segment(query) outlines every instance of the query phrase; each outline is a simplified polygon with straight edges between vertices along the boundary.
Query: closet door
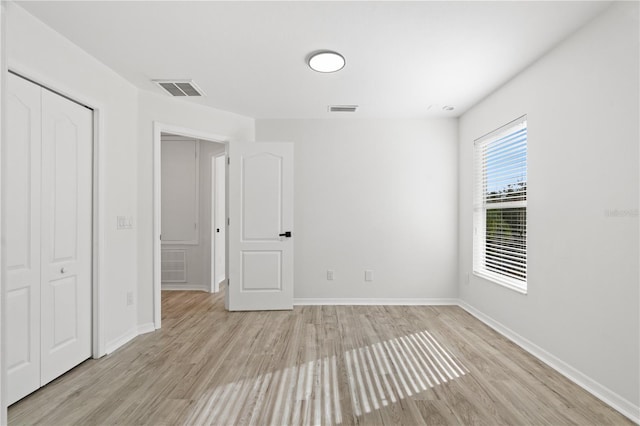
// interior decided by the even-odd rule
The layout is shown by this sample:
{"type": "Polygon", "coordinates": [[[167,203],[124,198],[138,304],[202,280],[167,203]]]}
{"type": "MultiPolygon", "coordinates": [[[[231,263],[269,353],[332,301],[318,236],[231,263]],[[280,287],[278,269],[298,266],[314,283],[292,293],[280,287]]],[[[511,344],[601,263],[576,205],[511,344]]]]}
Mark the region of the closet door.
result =
{"type": "Polygon", "coordinates": [[[41,244],[42,272],[41,295],[41,385],[45,384],[77,365],[91,356],[91,322],[92,196],[92,111],[42,88],[42,199],[41,244]]]}
{"type": "Polygon", "coordinates": [[[9,73],[7,87],[7,136],[5,148],[6,179],[4,183],[6,258],[6,335],[7,401],[10,405],[40,387],[40,222],[41,100],[40,87],[9,73]]]}

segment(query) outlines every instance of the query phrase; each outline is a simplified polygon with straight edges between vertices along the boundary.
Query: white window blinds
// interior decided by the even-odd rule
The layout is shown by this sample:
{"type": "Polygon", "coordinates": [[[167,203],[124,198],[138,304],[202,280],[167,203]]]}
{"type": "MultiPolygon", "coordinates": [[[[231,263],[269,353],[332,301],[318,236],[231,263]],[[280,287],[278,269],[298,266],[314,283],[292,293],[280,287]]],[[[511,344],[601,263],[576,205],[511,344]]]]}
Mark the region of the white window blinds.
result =
{"type": "Polygon", "coordinates": [[[474,235],[474,273],[520,291],[526,291],[527,273],[527,127],[526,115],[475,141],[474,235]]]}

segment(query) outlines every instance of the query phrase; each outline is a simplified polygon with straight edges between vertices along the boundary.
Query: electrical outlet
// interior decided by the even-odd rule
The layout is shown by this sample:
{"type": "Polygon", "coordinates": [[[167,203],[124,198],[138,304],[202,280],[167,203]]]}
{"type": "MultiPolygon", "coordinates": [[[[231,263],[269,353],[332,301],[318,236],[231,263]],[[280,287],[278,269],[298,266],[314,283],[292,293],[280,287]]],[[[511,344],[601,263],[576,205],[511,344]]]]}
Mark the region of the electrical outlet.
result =
{"type": "Polygon", "coordinates": [[[334,271],[332,270],[327,270],[327,278],[325,279],[330,280],[334,280],[334,271]]]}
{"type": "Polygon", "coordinates": [[[132,291],[128,291],[130,292],[127,292],[127,306],[132,306],[134,303],[134,296],[132,291]]]}
{"type": "Polygon", "coordinates": [[[371,270],[365,270],[364,273],[364,279],[369,282],[373,281],[373,271],[371,270]]]}

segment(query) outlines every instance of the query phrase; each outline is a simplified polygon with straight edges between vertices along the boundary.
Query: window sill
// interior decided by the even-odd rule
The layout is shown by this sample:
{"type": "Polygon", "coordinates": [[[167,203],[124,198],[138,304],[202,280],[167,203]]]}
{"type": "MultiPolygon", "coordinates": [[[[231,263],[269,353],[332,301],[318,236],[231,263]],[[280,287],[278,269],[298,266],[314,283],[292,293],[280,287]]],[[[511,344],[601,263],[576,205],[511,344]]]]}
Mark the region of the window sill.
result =
{"type": "Polygon", "coordinates": [[[507,288],[521,294],[527,295],[527,289],[522,287],[519,281],[513,280],[506,277],[500,276],[502,275],[481,271],[473,271],[473,274],[478,277],[482,278],[491,282],[507,288]]]}

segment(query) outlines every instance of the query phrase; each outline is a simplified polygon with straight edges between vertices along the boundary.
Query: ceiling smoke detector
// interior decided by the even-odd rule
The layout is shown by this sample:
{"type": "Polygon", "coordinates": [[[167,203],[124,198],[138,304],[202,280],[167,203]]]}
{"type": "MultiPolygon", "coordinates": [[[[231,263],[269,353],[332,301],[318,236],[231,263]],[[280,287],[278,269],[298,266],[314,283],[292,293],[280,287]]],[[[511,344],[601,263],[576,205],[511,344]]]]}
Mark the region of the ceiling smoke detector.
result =
{"type": "Polygon", "coordinates": [[[169,95],[177,97],[200,97],[205,96],[204,92],[197,86],[193,80],[151,80],[156,84],[168,93],[169,95]]]}
{"type": "Polygon", "coordinates": [[[356,112],[358,109],[358,105],[333,105],[328,107],[328,111],[331,112],[356,112]]]}

